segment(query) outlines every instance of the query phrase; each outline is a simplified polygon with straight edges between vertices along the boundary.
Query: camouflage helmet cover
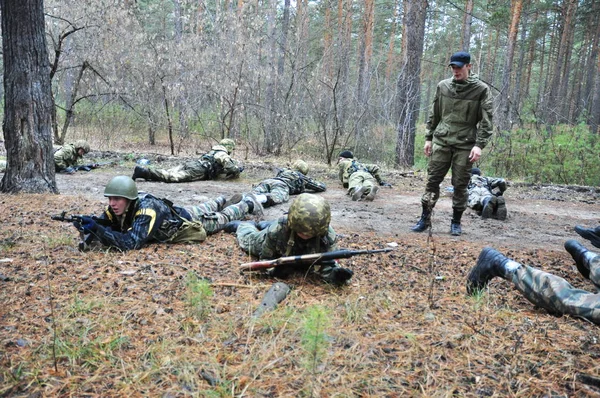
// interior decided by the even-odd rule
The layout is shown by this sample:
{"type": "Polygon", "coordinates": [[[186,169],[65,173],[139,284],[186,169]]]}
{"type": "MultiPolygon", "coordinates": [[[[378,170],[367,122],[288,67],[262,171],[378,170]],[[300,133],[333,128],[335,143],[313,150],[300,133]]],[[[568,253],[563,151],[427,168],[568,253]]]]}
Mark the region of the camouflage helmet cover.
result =
{"type": "Polygon", "coordinates": [[[86,153],[90,152],[90,147],[88,143],[84,140],[78,140],[72,145],[74,145],[76,150],[77,150],[80,148],[84,150],[84,153],[86,153]]]}
{"type": "Polygon", "coordinates": [[[298,171],[303,174],[306,175],[309,173],[309,167],[307,163],[302,160],[299,159],[295,161],[292,166],[293,169],[298,171]]]}
{"type": "Polygon", "coordinates": [[[235,141],[231,139],[227,138],[220,140],[219,145],[220,145],[226,148],[228,153],[230,154],[234,151],[235,147],[235,141]]]}
{"type": "Polygon", "coordinates": [[[304,193],[299,195],[289,208],[288,219],[288,224],[293,231],[297,233],[301,233],[312,237],[319,236],[323,236],[327,234],[331,218],[331,212],[329,203],[323,197],[313,194],[304,193]]]}
{"type": "Polygon", "coordinates": [[[138,198],[138,192],[137,187],[135,181],[131,177],[127,176],[117,176],[112,178],[105,188],[104,193],[104,197],[122,197],[126,198],[130,200],[134,200],[138,198]]]}

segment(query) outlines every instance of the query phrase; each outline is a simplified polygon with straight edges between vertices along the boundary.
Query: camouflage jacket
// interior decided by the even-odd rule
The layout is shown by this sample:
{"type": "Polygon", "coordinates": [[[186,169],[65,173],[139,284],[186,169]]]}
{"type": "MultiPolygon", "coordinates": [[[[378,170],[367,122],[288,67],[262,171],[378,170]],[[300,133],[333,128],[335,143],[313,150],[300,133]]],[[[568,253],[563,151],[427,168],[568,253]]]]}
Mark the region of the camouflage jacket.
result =
{"type": "Polygon", "coordinates": [[[125,214],[119,218],[109,206],[99,218],[106,220],[107,225],[99,225],[94,233],[97,239],[104,245],[117,248],[123,251],[143,248],[147,243],[172,241],[179,232],[184,224],[193,219],[188,211],[183,208],[172,205],[169,201],[157,198],[149,194],[141,193],[137,199],[131,202],[125,214]]]}
{"type": "Polygon", "coordinates": [[[279,169],[278,174],[273,178],[285,182],[289,189],[289,193],[292,195],[297,195],[306,191],[323,192],[327,189],[325,184],[308,177],[298,171],[289,168],[279,169]]]}
{"type": "Polygon", "coordinates": [[[57,171],[63,170],[69,167],[73,167],[77,166],[79,159],[81,159],[76,148],[74,144],[66,144],[59,148],[54,154],[54,160],[56,172],[57,171]]]}
{"type": "Polygon", "coordinates": [[[466,82],[461,83],[457,82],[452,78],[441,81],[438,85],[426,126],[427,130],[426,139],[436,144],[444,146],[455,146],[462,149],[470,149],[476,145],[482,149],[486,146],[492,134],[493,127],[492,122],[492,99],[489,87],[479,79],[477,75],[470,75],[466,82]]]}
{"type": "Polygon", "coordinates": [[[200,159],[204,166],[209,168],[208,175],[209,173],[209,179],[213,179],[218,177],[231,178],[235,178],[239,177],[240,171],[236,161],[231,158],[224,146],[220,145],[216,145],[212,147],[211,151],[203,155],[200,159]]]}
{"type": "Polygon", "coordinates": [[[380,169],[379,165],[371,164],[363,164],[354,159],[346,159],[340,161],[338,166],[339,168],[339,176],[340,180],[345,188],[347,188],[349,179],[352,174],[358,171],[362,171],[370,173],[377,181],[380,185],[382,183],[382,179],[379,173],[380,169]]]}
{"type": "Polygon", "coordinates": [[[287,223],[287,215],[273,223],[265,230],[260,231],[264,236],[264,241],[260,255],[260,259],[273,259],[285,256],[309,254],[333,251],[337,249],[336,243],[337,237],[335,232],[330,225],[327,235],[306,240],[296,237],[290,238],[293,232],[289,227],[287,223]]]}

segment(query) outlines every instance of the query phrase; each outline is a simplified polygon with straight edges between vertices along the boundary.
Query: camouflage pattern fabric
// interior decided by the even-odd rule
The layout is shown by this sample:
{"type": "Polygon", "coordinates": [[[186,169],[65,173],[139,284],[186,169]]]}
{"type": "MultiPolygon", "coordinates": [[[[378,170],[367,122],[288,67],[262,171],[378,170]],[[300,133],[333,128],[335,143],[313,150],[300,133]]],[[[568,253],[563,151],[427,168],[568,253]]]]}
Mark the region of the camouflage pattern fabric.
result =
{"type": "Polygon", "coordinates": [[[69,167],[74,167],[78,165],[78,161],[82,158],[79,155],[75,145],[73,144],[66,144],[58,149],[54,154],[55,171],[58,172],[63,170],[69,167]]]}
{"type": "Polygon", "coordinates": [[[378,165],[372,164],[363,164],[354,159],[346,159],[339,160],[338,166],[339,170],[339,178],[342,183],[344,188],[349,188],[350,176],[355,173],[360,171],[362,172],[366,172],[372,175],[380,185],[383,181],[379,173],[380,169],[378,165]]]}
{"type": "Polygon", "coordinates": [[[203,161],[195,160],[181,164],[169,169],[163,169],[147,168],[151,181],[159,181],[169,183],[180,183],[185,182],[200,181],[209,179],[208,172],[210,165],[203,161]]]}
{"type": "Polygon", "coordinates": [[[363,171],[358,171],[351,174],[348,181],[348,187],[347,194],[352,195],[355,189],[361,186],[365,187],[365,190],[362,196],[364,197],[369,194],[374,186],[378,185],[376,180],[370,173],[363,171]]]}
{"type": "Polygon", "coordinates": [[[200,159],[186,162],[169,169],[164,169],[148,168],[151,181],[159,181],[169,183],[178,183],[208,180],[218,178],[237,178],[240,172],[236,162],[230,157],[225,147],[221,145],[215,145],[211,151],[201,156],[200,159]]]}
{"type": "Polygon", "coordinates": [[[472,175],[468,185],[468,207],[469,207],[475,210],[481,210],[483,207],[483,201],[487,198],[495,195],[496,194],[492,191],[497,188],[499,192],[503,193],[506,189],[506,181],[502,178],[483,177],[478,175],[472,175]]]}
{"type": "MultiPolygon", "coordinates": [[[[562,278],[548,273],[527,265],[522,265],[512,275],[512,281],[520,292],[532,303],[554,314],[578,316],[585,318],[600,325],[600,293],[592,293],[575,288],[562,278]]],[[[600,286],[600,255],[596,256],[590,263],[590,278],[593,283],[600,286]]]]}
{"type": "Polygon", "coordinates": [[[268,202],[263,204],[264,207],[275,205],[287,202],[290,196],[290,190],[288,184],[280,179],[271,178],[262,181],[252,189],[252,193],[257,194],[263,194],[268,195],[271,200],[268,202]]]}
{"type": "Polygon", "coordinates": [[[452,183],[454,190],[452,201],[452,206],[455,211],[463,211],[466,209],[468,200],[468,192],[467,187],[471,177],[470,171],[472,167],[469,157],[471,149],[461,149],[449,146],[442,146],[434,143],[428,166],[428,176],[425,191],[421,198],[422,205],[427,208],[434,208],[440,195],[440,185],[451,167],[452,173],[452,183]]]}
{"type": "MultiPolygon", "coordinates": [[[[289,228],[287,216],[272,222],[270,226],[263,230],[258,230],[253,223],[241,223],[237,230],[236,234],[239,246],[247,253],[260,259],[275,259],[281,257],[326,252],[337,250],[335,231],[330,226],[326,235],[322,237],[317,237],[306,240],[293,236],[294,232],[289,228]]],[[[300,265],[277,266],[273,271],[276,276],[284,276],[293,272],[313,272],[328,281],[332,270],[338,266],[336,261],[330,264],[310,266],[300,265]]]]}
{"type": "Polygon", "coordinates": [[[191,216],[192,220],[200,221],[204,227],[208,235],[213,234],[222,230],[226,223],[235,220],[243,220],[249,213],[249,208],[247,203],[243,201],[226,207],[223,207],[226,201],[226,197],[219,197],[216,199],[205,202],[197,206],[187,207],[185,208],[191,216]]]}

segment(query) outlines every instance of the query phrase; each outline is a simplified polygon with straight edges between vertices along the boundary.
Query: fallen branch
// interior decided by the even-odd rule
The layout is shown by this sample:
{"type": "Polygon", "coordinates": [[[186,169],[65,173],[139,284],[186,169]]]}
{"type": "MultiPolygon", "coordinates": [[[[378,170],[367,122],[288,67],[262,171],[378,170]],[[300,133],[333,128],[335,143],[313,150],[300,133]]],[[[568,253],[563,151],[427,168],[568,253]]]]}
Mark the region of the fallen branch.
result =
{"type": "Polygon", "coordinates": [[[600,388],[600,378],[598,377],[587,374],[581,373],[577,373],[576,376],[576,380],[577,380],[587,385],[588,385],[600,388]]]}

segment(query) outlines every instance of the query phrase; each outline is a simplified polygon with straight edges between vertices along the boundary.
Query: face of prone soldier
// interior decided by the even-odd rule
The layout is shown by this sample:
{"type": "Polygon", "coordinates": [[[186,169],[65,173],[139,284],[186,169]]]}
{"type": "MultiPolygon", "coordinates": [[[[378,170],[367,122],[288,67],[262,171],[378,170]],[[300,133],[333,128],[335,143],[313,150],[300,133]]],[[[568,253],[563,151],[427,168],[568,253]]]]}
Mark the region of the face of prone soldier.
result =
{"type": "Polygon", "coordinates": [[[117,196],[112,196],[108,198],[109,200],[109,205],[113,211],[117,216],[122,216],[125,212],[130,202],[130,200],[126,198],[117,196]]]}

